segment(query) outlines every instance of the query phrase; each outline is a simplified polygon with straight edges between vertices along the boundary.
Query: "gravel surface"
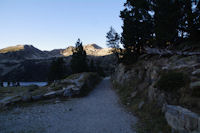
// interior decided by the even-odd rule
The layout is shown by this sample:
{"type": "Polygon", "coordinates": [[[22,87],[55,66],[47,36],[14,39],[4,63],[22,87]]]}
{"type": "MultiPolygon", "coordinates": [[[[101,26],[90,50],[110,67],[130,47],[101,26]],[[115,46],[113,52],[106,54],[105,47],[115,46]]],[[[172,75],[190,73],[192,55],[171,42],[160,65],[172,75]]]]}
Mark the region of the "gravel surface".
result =
{"type": "Polygon", "coordinates": [[[109,78],[105,78],[89,95],[83,98],[71,99],[71,100],[54,104],[36,105],[25,107],[16,108],[5,112],[0,112],[0,133],[135,133],[132,128],[132,127],[137,121],[135,117],[125,111],[118,102],[118,97],[112,89],[111,91],[111,86],[109,78]]]}

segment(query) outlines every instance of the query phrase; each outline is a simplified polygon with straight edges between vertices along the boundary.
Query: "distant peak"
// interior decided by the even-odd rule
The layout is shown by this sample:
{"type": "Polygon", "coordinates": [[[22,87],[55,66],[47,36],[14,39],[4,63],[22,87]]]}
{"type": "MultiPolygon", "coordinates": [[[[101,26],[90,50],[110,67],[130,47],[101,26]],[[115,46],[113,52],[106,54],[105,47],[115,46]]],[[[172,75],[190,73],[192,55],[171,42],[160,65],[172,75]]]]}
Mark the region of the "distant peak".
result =
{"type": "Polygon", "coordinates": [[[32,45],[24,44],[25,45],[21,44],[17,44],[19,45],[7,47],[2,49],[0,49],[0,53],[2,53],[15,52],[25,50],[29,50],[38,49],[36,48],[32,45]]]}
{"type": "Polygon", "coordinates": [[[87,49],[90,48],[99,49],[103,49],[101,47],[96,44],[90,44],[83,46],[87,49]]]}
{"type": "Polygon", "coordinates": [[[1,49],[0,48],[0,53],[14,52],[19,51],[24,49],[24,45],[15,45],[17,46],[12,46],[1,49]]]}

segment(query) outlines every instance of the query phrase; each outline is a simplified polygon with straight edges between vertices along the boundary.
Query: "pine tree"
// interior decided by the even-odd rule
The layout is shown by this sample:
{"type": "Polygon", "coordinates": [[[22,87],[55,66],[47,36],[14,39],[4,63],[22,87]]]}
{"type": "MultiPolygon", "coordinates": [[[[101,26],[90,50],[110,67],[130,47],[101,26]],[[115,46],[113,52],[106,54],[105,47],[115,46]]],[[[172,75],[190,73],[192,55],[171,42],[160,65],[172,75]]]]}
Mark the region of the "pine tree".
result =
{"type": "Polygon", "coordinates": [[[113,51],[117,58],[119,59],[119,48],[120,48],[119,44],[120,40],[120,35],[112,28],[114,27],[111,27],[109,32],[108,32],[106,36],[107,40],[107,46],[113,49],[113,51]]]}
{"type": "Polygon", "coordinates": [[[83,48],[82,43],[79,38],[75,45],[75,50],[74,48],[73,53],[71,61],[71,68],[73,73],[77,73],[84,72],[88,71],[87,58],[86,52],[83,48]]]}
{"type": "Polygon", "coordinates": [[[152,17],[149,12],[150,10],[150,5],[151,5],[148,0],[127,0],[127,1],[125,4],[125,8],[122,12],[121,10],[121,17],[123,21],[123,31],[121,41],[125,49],[125,53],[124,58],[126,60],[137,60],[137,57],[141,54],[143,53],[143,49],[145,45],[148,45],[148,43],[153,37],[153,24],[152,17]]]}
{"type": "Polygon", "coordinates": [[[64,78],[65,74],[65,64],[64,66],[65,63],[63,59],[64,58],[58,58],[54,60],[53,60],[51,64],[49,73],[48,78],[49,81],[51,82],[56,80],[60,80],[60,79],[64,78]]]}
{"type": "Polygon", "coordinates": [[[188,39],[193,41],[197,41],[199,40],[200,32],[199,27],[200,29],[200,23],[199,25],[200,19],[200,4],[199,0],[184,0],[180,1],[180,6],[181,10],[180,19],[181,20],[179,24],[179,30],[182,34],[181,36],[184,38],[188,38],[188,39]]]}
{"type": "Polygon", "coordinates": [[[106,36],[107,40],[107,46],[111,48],[118,49],[119,47],[120,36],[119,35],[114,29],[113,27],[110,27],[110,31],[108,32],[106,36]]]}
{"type": "Polygon", "coordinates": [[[155,24],[155,28],[156,42],[158,47],[166,48],[168,45],[172,45],[176,40],[178,37],[178,33],[179,17],[180,12],[179,5],[179,0],[155,0],[153,10],[155,11],[154,20],[155,24]]]}
{"type": "Polygon", "coordinates": [[[7,87],[10,87],[11,82],[7,82],[7,87]]]}
{"type": "Polygon", "coordinates": [[[96,71],[95,68],[94,64],[94,60],[92,59],[90,62],[90,70],[91,72],[95,72],[96,71]]]}
{"type": "Polygon", "coordinates": [[[0,82],[0,87],[4,87],[4,86],[3,82],[0,82]]]}

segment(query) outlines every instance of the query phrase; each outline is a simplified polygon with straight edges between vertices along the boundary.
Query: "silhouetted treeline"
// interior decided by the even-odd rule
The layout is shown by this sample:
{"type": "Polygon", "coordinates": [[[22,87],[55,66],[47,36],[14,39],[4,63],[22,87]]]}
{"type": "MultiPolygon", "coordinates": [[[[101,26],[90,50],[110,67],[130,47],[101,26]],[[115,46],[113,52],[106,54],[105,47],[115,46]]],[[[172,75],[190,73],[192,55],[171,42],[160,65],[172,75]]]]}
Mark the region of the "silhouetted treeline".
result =
{"type": "MultiPolygon", "coordinates": [[[[168,48],[172,49],[182,44],[182,42],[188,41],[195,42],[195,43],[200,41],[200,4],[199,0],[127,0],[125,4],[124,3],[125,9],[121,13],[120,17],[122,18],[123,22],[123,30],[122,34],[121,41],[125,49],[124,57],[124,61],[130,61],[137,60],[138,55],[142,54],[145,46],[154,47],[164,48],[168,48]]],[[[192,45],[189,42],[188,45],[192,45]]]]}

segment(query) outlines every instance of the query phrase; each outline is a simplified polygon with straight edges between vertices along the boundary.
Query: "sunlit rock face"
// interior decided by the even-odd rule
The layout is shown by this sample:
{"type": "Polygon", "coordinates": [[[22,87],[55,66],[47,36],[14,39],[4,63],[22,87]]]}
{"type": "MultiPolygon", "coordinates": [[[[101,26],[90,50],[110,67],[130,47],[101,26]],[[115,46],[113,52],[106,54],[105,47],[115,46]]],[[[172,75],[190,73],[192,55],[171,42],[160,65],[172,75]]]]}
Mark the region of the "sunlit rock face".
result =
{"type": "MultiPolygon", "coordinates": [[[[102,48],[99,46],[95,44],[87,44],[89,45],[84,45],[83,47],[86,52],[87,55],[96,56],[104,56],[112,54],[112,49],[110,48],[102,48]]],[[[62,54],[64,56],[69,56],[73,54],[74,47],[72,46],[67,47],[64,51],[63,49],[62,54]]]]}

